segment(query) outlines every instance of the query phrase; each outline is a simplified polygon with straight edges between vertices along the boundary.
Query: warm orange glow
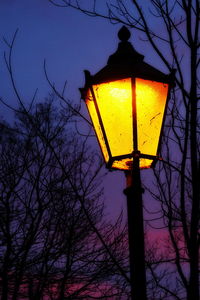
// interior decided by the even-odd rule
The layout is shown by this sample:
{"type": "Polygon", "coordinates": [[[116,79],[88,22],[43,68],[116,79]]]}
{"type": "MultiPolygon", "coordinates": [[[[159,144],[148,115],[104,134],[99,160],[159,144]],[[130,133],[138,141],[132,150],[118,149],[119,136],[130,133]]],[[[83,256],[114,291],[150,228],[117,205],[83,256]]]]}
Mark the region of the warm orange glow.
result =
{"type": "Polygon", "coordinates": [[[93,86],[93,88],[100,114],[102,119],[103,125],[107,134],[108,143],[109,143],[112,156],[117,156],[122,155],[133,152],[132,121],[132,100],[131,83],[131,79],[130,79],[118,80],[113,82],[105,83],[93,86]]]}
{"type": "Polygon", "coordinates": [[[90,91],[89,90],[87,96],[86,100],[86,104],[88,108],[93,124],[98,140],[104,157],[105,161],[108,162],[109,158],[108,152],[106,147],[105,142],[101,128],[99,122],[97,114],[92,96],[90,91]]]}
{"type": "Polygon", "coordinates": [[[132,165],[132,159],[130,158],[125,158],[127,159],[115,160],[113,163],[112,167],[118,169],[124,170],[131,169],[132,165]]]}
{"type": "MultiPolygon", "coordinates": [[[[113,168],[125,170],[130,169],[132,168],[133,160],[134,159],[128,158],[126,159],[116,160],[114,161],[112,166],[113,168]]],[[[148,159],[140,158],[140,168],[143,169],[150,168],[153,161],[152,159],[148,159]]]]}
{"type": "Polygon", "coordinates": [[[138,149],[141,153],[151,155],[156,155],[162,124],[165,106],[168,90],[168,85],[158,82],[140,79],[136,78],[136,105],[137,113],[138,145],[138,149]]]}
{"type": "MultiPolygon", "coordinates": [[[[107,164],[111,161],[111,167],[124,170],[131,169],[133,160],[131,157],[133,150],[138,150],[141,154],[155,156],[157,155],[157,149],[159,141],[168,90],[168,84],[136,78],[134,87],[130,78],[110,82],[91,86],[93,89],[93,94],[89,91],[86,99],[86,103],[93,123],[104,158],[107,164]],[[134,100],[136,103],[137,130],[137,141],[138,149],[134,149],[133,119],[134,117],[133,104],[134,100]],[[133,90],[135,87],[135,93],[133,90]]],[[[150,168],[153,161],[152,159],[140,158],[140,168],[150,168]]]]}

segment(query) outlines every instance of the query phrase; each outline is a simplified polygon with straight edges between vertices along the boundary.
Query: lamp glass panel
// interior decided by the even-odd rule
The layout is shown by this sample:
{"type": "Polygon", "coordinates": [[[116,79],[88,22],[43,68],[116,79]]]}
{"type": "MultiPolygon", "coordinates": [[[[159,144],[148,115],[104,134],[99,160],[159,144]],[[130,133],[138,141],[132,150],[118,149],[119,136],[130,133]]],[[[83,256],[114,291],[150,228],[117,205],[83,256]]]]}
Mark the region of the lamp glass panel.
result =
{"type": "MultiPolygon", "coordinates": [[[[112,165],[112,168],[120,169],[124,170],[128,170],[132,169],[133,159],[131,158],[125,158],[127,159],[115,160],[114,161],[112,165]]],[[[152,159],[140,158],[140,168],[142,169],[146,169],[151,167],[153,161],[152,159]]]]}
{"type": "Polygon", "coordinates": [[[133,132],[132,109],[132,92],[131,79],[129,78],[127,79],[119,80],[111,82],[94,85],[93,89],[99,110],[110,148],[112,156],[118,156],[127,154],[132,153],[133,149],[133,132]]]}
{"type": "MultiPolygon", "coordinates": [[[[143,154],[157,155],[157,151],[160,135],[163,119],[165,107],[168,91],[168,84],[136,78],[136,100],[137,122],[138,150],[143,154]]],[[[141,168],[146,166],[142,164],[149,164],[149,161],[144,160],[143,163],[141,160],[141,168]]]]}
{"type": "Polygon", "coordinates": [[[145,169],[150,168],[153,161],[152,159],[140,158],[140,167],[141,169],[145,169]]]}
{"type": "Polygon", "coordinates": [[[88,110],[93,123],[93,126],[95,130],[100,146],[101,149],[104,157],[105,161],[108,162],[109,158],[108,152],[103,135],[99,121],[96,110],[95,105],[93,100],[92,95],[90,91],[88,91],[86,99],[85,99],[88,110]]]}
{"type": "Polygon", "coordinates": [[[127,159],[115,160],[114,161],[112,165],[112,169],[113,168],[124,170],[128,170],[132,168],[133,159],[131,158],[125,158],[127,159]]]}

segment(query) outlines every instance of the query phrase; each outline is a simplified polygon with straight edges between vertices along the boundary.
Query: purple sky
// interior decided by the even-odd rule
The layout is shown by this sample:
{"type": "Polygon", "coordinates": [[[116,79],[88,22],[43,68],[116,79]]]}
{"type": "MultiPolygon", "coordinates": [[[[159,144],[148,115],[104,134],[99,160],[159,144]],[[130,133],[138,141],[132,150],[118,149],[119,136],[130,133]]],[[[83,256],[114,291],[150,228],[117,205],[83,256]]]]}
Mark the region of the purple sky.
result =
{"type": "MultiPolygon", "coordinates": [[[[117,36],[117,32],[121,26],[111,24],[107,21],[99,18],[91,18],[71,9],[60,8],[53,6],[46,0],[0,0],[0,76],[1,80],[0,89],[0,94],[10,105],[16,105],[16,101],[14,96],[11,91],[9,79],[3,59],[3,53],[6,49],[6,46],[2,39],[4,37],[10,42],[16,29],[19,29],[15,45],[13,59],[13,64],[16,83],[25,102],[29,102],[34,93],[35,89],[38,88],[37,100],[40,101],[48,94],[49,88],[44,76],[43,65],[44,58],[46,60],[48,73],[52,81],[56,84],[58,88],[62,88],[64,81],[67,80],[68,84],[66,96],[76,103],[80,101],[80,95],[78,89],[84,85],[83,69],[89,69],[91,73],[95,73],[105,65],[109,56],[116,50],[118,41],[117,36]]],[[[123,194],[123,190],[125,187],[125,181],[123,172],[116,171],[108,174],[105,179],[105,204],[116,213],[122,207],[126,200],[123,194]]],[[[152,61],[153,54],[149,51],[147,44],[143,45],[139,40],[140,37],[136,35],[131,38],[133,45],[137,44],[136,50],[144,54],[146,58],[146,63],[152,61]]],[[[152,171],[148,169],[143,176],[148,177],[152,171]]],[[[2,107],[1,114],[6,119],[7,115],[2,107]]],[[[154,66],[158,67],[159,62],[156,60],[154,66]]]]}
{"type": "MultiPolygon", "coordinates": [[[[95,18],[90,18],[71,9],[64,9],[53,6],[46,0],[22,0],[18,1],[10,0],[0,0],[0,32],[1,40],[0,49],[2,58],[2,53],[6,48],[2,41],[3,36],[10,40],[17,27],[19,31],[15,47],[14,65],[19,87],[24,90],[24,94],[29,96],[37,86],[39,89],[39,96],[46,96],[48,88],[47,84],[43,75],[43,63],[44,57],[47,61],[49,74],[54,82],[61,86],[66,79],[68,80],[68,89],[69,97],[74,97],[77,101],[77,88],[83,85],[83,75],[82,71],[87,68],[95,72],[105,64],[108,56],[115,50],[116,44],[116,34],[119,26],[113,26],[107,21],[95,18]]],[[[2,59],[1,60],[1,73],[2,71],[2,59]]]]}

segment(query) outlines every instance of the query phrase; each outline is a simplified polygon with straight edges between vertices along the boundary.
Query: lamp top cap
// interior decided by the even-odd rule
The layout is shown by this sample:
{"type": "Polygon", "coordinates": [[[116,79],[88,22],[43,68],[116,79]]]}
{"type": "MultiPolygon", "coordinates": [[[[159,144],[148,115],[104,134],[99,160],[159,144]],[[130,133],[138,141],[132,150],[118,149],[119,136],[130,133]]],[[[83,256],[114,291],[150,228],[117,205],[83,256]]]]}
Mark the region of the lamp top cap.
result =
{"type": "Polygon", "coordinates": [[[126,26],[122,26],[118,33],[118,35],[119,39],[123,42],[128,41],[131,35],[131,34],[130,32],[126,26]]]}
{"type": "MultiPolygon", "coordinates": [[[[86,81],[85,88],[87,89],[90,85],[103,83],[121,79],[126,78],[137,78],[135,77],[142,78],[148,80],[168,83],[172,82],[170,74],[165,74],[148,64],[143,61],[144,56],[136,51],[133,46],[129,41],[131,34],[129,30],[126,26],[122,26],[118,32],[119,41],[117,50],[113,54],[109,56],[108,60],[107,65],[100,70],[95,75],[91,76],[87,70],[85,73],[86,81]]],[[[83,94],[83,99],[85,98],[83,94]]]]}

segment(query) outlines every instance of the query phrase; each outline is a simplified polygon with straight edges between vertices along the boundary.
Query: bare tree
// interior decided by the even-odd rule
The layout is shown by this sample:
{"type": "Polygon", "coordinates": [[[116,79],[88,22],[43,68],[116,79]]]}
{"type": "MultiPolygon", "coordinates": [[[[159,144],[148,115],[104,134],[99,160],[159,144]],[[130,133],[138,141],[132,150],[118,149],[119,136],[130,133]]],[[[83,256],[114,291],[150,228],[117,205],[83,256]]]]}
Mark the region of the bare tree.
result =
{"type": "MultiPolygon", "coordinates": [[[[182,299],[195,300],[199,299],[198,264],[199,238],[198,233],[200,189],[199,181],[200,177],[200,151],[199,88],[199,35],[199,25],[200,5],[198,0],[179,0],[167,1],[162,0],[138,1],[134,0],[130,1],[117,0],[103,1],[96,1],[50,0],[54,5],[76,9],[90,16],[105,18],[114,23],[123,24],[137,31],[142,40],[150,46],[169,73],[176,69],[175,78],[176,86],[172,93],[168,108],[168,114],[163,139],[161,156],[162,158],[154,172],[157,188],[147,187],[152,197],[158,202],[159,210],[155,218],[160,220],[159,226],[164,228],[167,233],[165,251],[156,256],[148,249],[151,260],[147,261],[151,291],[154,290],[153,299],[182,299]]],[[[148,224],[154,226],[155,222],[149,220],[148,224]]]]}
{"type": "Polygon", "coordinates": [[[1,154],[0,167],[1,217],[0,221],[1,249],[0,255],[1,275],[1,299],[41,299],[48,295],[53,299],[73,299],[99,297],[106,295],[106,298],[119,297],[129,292],[128,284],[123,283],[123,291],[121,287],[123,279],[110,254],[111,252],[120,265],[126,265],[123,248],[126,237],[125,231],[121,230],[120,219],[113,225],[103,220],[103,207],[101,199],[102,190],[99,185],[101,164],[97,164],[97,156],[88,150],[86,141],[81,141],[79,136],[73,131],[72,114],[59,112],[50,101],[32,108],[28,113],[22,107],[16,114],[15,126],[11,127],[5,123],[1,124],[0,156],[1,154]],[[94,229],[96,228],[109,249],[109,253],[102,243],[94,229]]]}
{"type": "MultiPolygon", "coordinates": [[[[78,118],[84,119],[78,106],[73,106],[69,101],[64,99],[66,107],[58,109],[58,103],[54,104],[56,89],[52,86],[53,91],[44,103],[34,104],[36,93],[34,94],[30,105],[25,104],[16,85],[12,67],[14,44],[17,35],[16,31],[11,42],[5,40],[8,50],[4,56],[12,87],[20,107],[17,109],[8,105],[6,99],[0,98],[1,102],[15,113],[15,124],[11,126],[2,121],[0,145],[1,150],[0,171],[1,212],[0,233],[2,240],[0,251],[0,262],[1,270],[0,289],[1,299],[40,299],[47,296],[52,299],[107,298],[113,298],[120,299],[129,297],[129,283],[127,263],[127,237],[125,227],[121,225],[122,215],[112,224],[105,221],[102,200],[101,179],[102,163],[97,154],[89,149],[88,142],[89,135],[81,137],[74,128],[78,118]]],[[[56,94],[62,99],[62,94],[56,94]]]]}

